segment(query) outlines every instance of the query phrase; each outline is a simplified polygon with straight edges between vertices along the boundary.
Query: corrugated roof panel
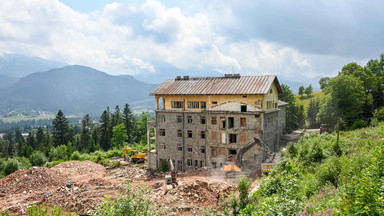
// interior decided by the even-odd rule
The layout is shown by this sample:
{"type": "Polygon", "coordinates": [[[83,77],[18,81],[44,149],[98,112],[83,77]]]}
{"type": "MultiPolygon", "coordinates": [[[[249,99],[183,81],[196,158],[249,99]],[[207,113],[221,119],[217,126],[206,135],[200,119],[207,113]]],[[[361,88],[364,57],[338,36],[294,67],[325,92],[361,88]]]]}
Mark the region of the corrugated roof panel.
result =
{"type": "Polygon", "coordinates": [[[230,77],[213,77],[191,78],[188,80],[180,80],[170,79],[166,80],[155,89],[150,95],[199,95],[206,94],[204,95],[227,94],[266,94],[273,82],[275,82],[279,92],[281,92],[281,88],[276,76],[272,75],[268,75],[264,76],[252,76],[230,77]]]}

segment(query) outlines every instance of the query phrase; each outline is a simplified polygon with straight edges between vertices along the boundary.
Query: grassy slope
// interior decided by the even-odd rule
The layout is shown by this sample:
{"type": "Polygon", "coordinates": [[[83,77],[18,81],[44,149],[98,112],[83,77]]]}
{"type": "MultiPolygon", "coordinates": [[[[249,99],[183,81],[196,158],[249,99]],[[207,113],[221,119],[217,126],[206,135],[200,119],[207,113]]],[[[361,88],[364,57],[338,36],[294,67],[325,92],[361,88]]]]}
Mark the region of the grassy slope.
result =
{"type": "Polygon", "coordinates": [[[384,215],[384,123],[378,126],[340,133],[340,146],[336,146],[336,134],[319,135],[315,134],[301,138],[297,143],[291,144],[285,150],[283,160],[274,168],[269,177],[263,179],[259,189],[254,195],[255,200],[253,205],[243,210],[244,215],[307,215],[315,213],[319,215],[384,215]]]}
{"type": "Polygon", "coordinates": [[[301,97],[297,94],[296,96],[295,94],[296,103],[299,105],[303,105],[305,110],[307,110],[307,108],[311,99],[313,99],[317,98],[321,99],[323,95],[323,92],[321,91],[316,91],[315,93],[314,91],[310,97],[305,96],[301,97]]]}

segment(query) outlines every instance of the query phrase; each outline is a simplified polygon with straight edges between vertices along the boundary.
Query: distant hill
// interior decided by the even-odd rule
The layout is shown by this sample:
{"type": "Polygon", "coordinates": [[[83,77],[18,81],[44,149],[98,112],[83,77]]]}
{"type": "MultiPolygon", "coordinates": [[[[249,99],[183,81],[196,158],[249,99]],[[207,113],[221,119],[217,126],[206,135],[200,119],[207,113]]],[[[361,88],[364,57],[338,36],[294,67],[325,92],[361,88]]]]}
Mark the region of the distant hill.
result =
{"type": "Polygon", "coordinates": [[[301,96],[297,94],[295,95],[296,103],[299,105],[303,105],[305,110],[307,110],[308,107],[311,99],[317,99],[321,100],[324,95],[325,94],[321,91],[316,91],[312,93],[310,97],[307,97],[304,93],[303,97],[299,97],[301,96]]]}
{"type": "Polygon", "coordinates": [[[21,55],[11,54],[4,54],[0,56],[0,74],[18,78],[24,77],[32,73],[37,72],[41,72],[49,70],[55,68],[60,68],[68,65],[67,64],[60,62],[48,60],[42,58],[36,57],[30,57],[21,55]]]}
{"type": "Polygon", "coordinates": [[[11,86],[16,83],[19,79],[17,78],[12,77],[4,75],[1,75],[0,73],[0,90],[3,89],[7,88],[11,86]]]}
{"type": "Polygon", "coordinates": [[[116,76],[109,75],[103,72],[84,66],[68,66],[62,68],[50,70],[46,72],[36,72],[21,79],[12,86],[0,92],[0,107],[33,109],[36,110],[44,110],[54,112],[61,108],[65,113],[71,114],[98,113],[103,110],[109,105],[112,110],[116,104],[121,105],[127,103],[132,103],[136,105],[142,103],[153,107],[154,99],[148,95],[157,85],[141,82],[128,75],[116,76]]]}

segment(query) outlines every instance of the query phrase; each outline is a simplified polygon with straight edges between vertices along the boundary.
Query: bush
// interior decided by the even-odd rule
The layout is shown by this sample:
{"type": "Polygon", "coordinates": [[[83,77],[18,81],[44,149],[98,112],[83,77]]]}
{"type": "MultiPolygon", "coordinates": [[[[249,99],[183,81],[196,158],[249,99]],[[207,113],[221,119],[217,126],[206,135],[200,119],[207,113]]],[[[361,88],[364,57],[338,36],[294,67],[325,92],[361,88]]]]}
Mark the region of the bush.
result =
{"type": "Polygon", "coordinates": [[[384,121],[384,107],[380,107],[382,108],[375,110],[374,114],[374,118],[375,118],[380,122],[384,121]]]}
{"type": "Polygon", "coordinates": [[[9,158],[5,163],[2,173],[3,171],[4,175],[8,175],[18,170],[23,166],[21,162],[20,162],[15,158],[9,158]]]}
{"type": "Polygon", "coordinates": [[[151,194],[150,189],[142,184],[137,186],[132,186],[129,181],[126,189],[126,193],[123,196],[119,197],[112,201],[107,199],[92,215],[108,216],[112,215],[121,216],[130,215],[134,216],[138,215],[142,216],[161,215],[166,215],[166,213],[162,213],[161,209],[156,209],[155,203],[151,201],[150,193],[151,194]]]}
{"type": "Polygon", "coordinates": [[[48,160],[44,153],[43,153],[40,151],[37,150],[35,151],[30,155],[29,159],[33,166],[41,166],[45,164],[48,160]]]}
{"type": "Polygon", "coordinates": [[[74,151],[71,156],[71,160],[81,160],[81,156],[79,152],[78,151],[74,151]]]}
{"type": "Polygon", "coordinates": [[[358,121],[354,121],[350,127],[349,126],[349,130],[354,130],[366,127],[368,126],[368,123],[366,121],[360,120],[358,121]]]}

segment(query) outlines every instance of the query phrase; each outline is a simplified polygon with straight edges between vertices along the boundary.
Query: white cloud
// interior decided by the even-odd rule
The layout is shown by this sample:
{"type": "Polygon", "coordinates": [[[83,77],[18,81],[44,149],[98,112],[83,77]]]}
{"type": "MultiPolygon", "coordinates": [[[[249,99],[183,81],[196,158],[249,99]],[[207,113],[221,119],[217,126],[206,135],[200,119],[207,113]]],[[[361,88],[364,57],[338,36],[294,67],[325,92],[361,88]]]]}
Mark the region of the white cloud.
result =
{"type": "Polygon", "coordinates": [[[254,20],[250,20],[246,23],[240,23],[238,16],[232,9],[231,5],[221,1],[210,4],[201,3],[202,9],[194,12],[185,12],[182,8],[174,7],[168,8],[158,1],[150,0],[142,4],[129,3],[125,4],[116,2],[106,5],[103,10],[86,14],[77,12],[56,0],[1,0],[0,5],[0,52],[5,52],[38,56],[44,58],[89,66],[113,74],[160,73],[155,66],[160,63],[167,64],[180,69],[207,68],[226,73],[231,72],[233,66],[236,72],[247,74],[274,74],[288,76],[312,76],[335,73],[336,69],[343,62],[347,63],[348,58],[310,53],[302,53],[297,49],[274,42],[247,35],[243,40],[240,35],[235,41],[232,36],[240,32],[227,32],[228,30],[253,24],[254,20]]]}

